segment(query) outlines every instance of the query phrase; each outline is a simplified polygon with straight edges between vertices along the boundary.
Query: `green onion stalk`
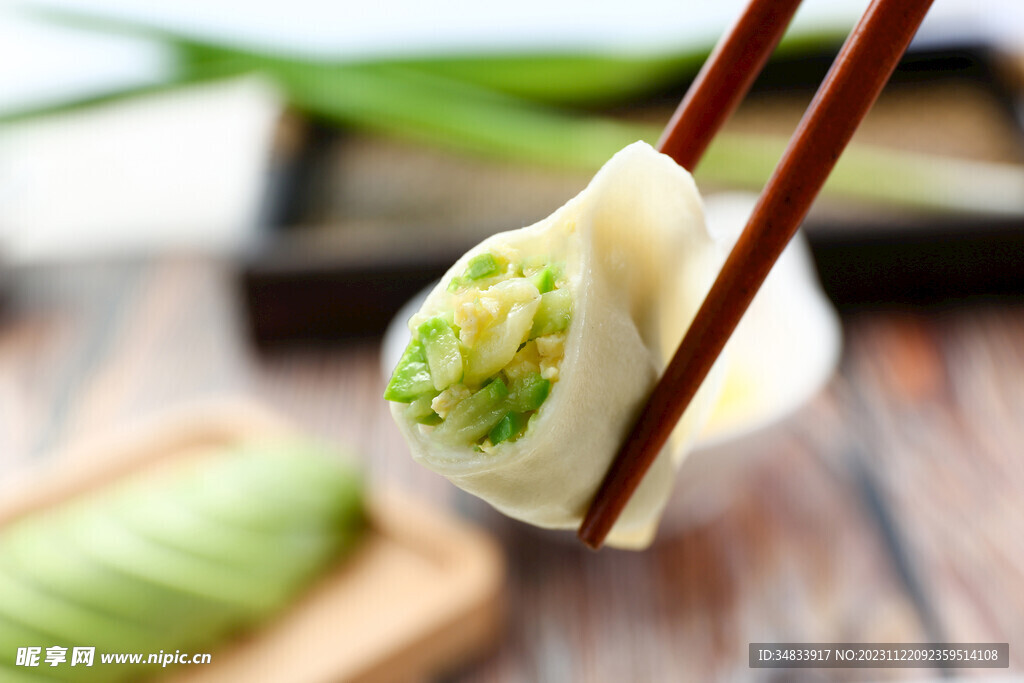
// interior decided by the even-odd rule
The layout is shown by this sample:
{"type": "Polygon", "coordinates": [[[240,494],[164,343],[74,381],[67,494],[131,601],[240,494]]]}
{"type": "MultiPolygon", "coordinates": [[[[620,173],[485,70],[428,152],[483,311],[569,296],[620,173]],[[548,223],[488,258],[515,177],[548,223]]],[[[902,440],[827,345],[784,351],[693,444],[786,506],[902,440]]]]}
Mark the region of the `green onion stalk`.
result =
{"type": "MultiPolygon", "coordinates": [[[[620,148],[639,139],[655,143],[661,127],[593,113],[594,106],[638,98],[696,71],[707,52],[707,45],[677,54],[645,56],[551,55],[434,57],[420,60],[330,61],[220,45],[132,24],[63,14],[56,18],[102,30],[128,31],[164,42],[177,57],[177,75],[161,89],[257,73],[276,85],[293,108],[330,124],[498,161],[593,172],[620,148]]],[[[942,213],[959,212],[993,216],[1018,216],[1024,212],[1024,168],[1018,165],[981,162],[853,144],[847,150],[822,191],[827,197],[942,213]]],[[[709,149],[695,176],[701,184],[757,191],[763,186],[784,151],[786,140],[780,136],[721,133],[709,149]]],[[[791,52],[819,48],[836,36],[824,35],[788,38],[779,49],[791,52]]],[[[97,98],[102,101],[139,94],[134,90],[97,98]]],[[[7,120],[46,113],[40,110],[8,116],[7,120]]]]}

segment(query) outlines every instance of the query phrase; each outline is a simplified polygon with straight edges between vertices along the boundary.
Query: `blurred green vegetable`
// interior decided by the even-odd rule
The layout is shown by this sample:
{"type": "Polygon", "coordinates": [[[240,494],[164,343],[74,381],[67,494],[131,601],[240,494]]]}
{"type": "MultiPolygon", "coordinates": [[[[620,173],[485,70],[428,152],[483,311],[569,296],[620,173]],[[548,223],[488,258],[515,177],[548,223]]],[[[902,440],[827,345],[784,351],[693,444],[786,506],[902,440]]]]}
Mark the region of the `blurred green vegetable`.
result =
{"type": "MultiPolygon", "coordinates": [[[[356,473],[316,447],[296,442],[243,446],[226,453],[212,453],[185,467],[153,477],[116,484],[84,499],[12,524],[0,534],[0,659],[0,669],[13,666],[16,649],[30,646],[95,647],[97,659],[102,652],[208,651],[217,640],[280,609],[328,563],[354,546],[364,527],[362,484],[356,473]]],[[[69,680],[119,680],[153,672],[144,664],[137,667],[50,667],[34,672],[69,680]]]]}
{"type": "MultiPolygon", "coordinates": [[[[710,46],[692,46],[675,54],[639,55],[533,55],[448,56],[354,63],[321,61],[218,45],[139,25],[76,14],[50,12],[50,17],[99,30],[127,31],[165,42],[178,56],[179,72],[172,86],[257,73],[276,83],[293,107],[333,124],[498,160],[594,171],[619,149],[640,138],[655,143],[662,127],[580,112],[579,107],[629,101],[696,73],[710,46]]],[[[1018,215],[1024,212],[1024,169],[1014,165],[982,163],[854,145],[850,146],[833,172],[823,192],[834,197],[939,211],[962,211],[993,215],[1018,215]]],[[[786,146],[786,139],[771,136],[720,134],[709,149],[696,174],[699,182],[758,191],[764,185],[786,146]]],[[[836,44],[841,36],[830,29],[815,34],[787,35],[778,52],[796,54],[836,44]]],[[[18,117],[41,113],[23,111],[18,117]]]]}

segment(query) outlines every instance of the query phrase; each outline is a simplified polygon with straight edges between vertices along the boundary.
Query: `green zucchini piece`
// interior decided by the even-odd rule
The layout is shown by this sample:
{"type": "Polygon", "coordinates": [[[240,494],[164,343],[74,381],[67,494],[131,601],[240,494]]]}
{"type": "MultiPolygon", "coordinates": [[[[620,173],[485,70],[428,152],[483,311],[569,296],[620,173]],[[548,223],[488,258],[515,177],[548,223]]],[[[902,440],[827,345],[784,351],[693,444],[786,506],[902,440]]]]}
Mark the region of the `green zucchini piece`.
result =
{"type": "Polygon", "coordinates": [[[326,529],[298,529],[275,533],[267,533],[229,526],[217,520],[202,516],[191,508],[179,505],[174,497],[154,492],[131,491],[131,495],[121,495],[110,502],[115,513],[131,531],[163,547],[222,564],[241,572],[289,584],[301,581],[308,573],[308,568],[318,566],[334,555],[337,536],[326,529]]]}
{"type": "Polygon", "coordinates": [[[9,574],[30,583],[47,594],[126,622],[155,627],[175,642],[198,642],[220,632],[232,617],[231,611],[220,605],[137,579],[97,564],[79,553],[57,534],[51,524],[22,524],[6,533],[0,549],[0,567],[9,574]]]}
{"type": "Polygon", "coordinates": [[[511,412],[507,412],[489,433],[489,438],[492,444],[497,444],[514,438],[518,436],[526,426],[526,418],[521,413],[511,412]]]}
{"type": "Polygon", "coordinates": [[[538,373],[531,373],[514,382],[510,390],[508,402],[513,411],[526,412],[540,408],[549,395],[551,384],[549,380],[545,379],[538,373]]]}
{"type": "Polygon", "coordinates": [[[423,346],[433,389],[439,392],[463,379],[463,360],[458,339],[448,321],[442,317],[434,317],[420,325],[417,331],[418,337],[423,346]]]}
{"type": "Polygon", "coordinates": [[[99,649],[145,652],[160,648],[162,635],[158,630],[143,628],[137,624],[127,624],[123,621],[57,598],[0,569],[0,595],[4,596],[0,603],[0,614],[8,620],[51,635],[56,641],[38,645],[49,645],[70,643],[95,645],[99,649]]]}
{"type": "Polygon", "coordinates": [[[522,343],[526,341],[542,298],[535,294],[532,300],[517,302],[512,305],[505,319],[484,332],[474,347],[467,352],[466,360],[465,383],[472,386],[482,382],[502,370],[514,357],[522,343]]]}
{"type": "Polygon", "coordinates": [[[572,296],[566,288],[542,293],[540,305],[534,317],[529,339],[556,333],[564,330],[568,327],[571,320],[572,296]]]}
{"type": "Polygon", "coordinates": [[[501,265],[496,257],[488,252],[474,257],[468,262],[464,276],[471,280],[477,280],[497,275],[501,273],[501,265]]]}
{"type": "Polygon", "coordinates": [[[436,438],[454,445],[468,445],[474,443],[487,434],[504,416],[509,411],[505,403],[509,393],[506,385],[499,377],[457,404],[441,424],[437,426],[433,433],[436,438]]]}
{"type": "Polygon", "coordinates": [[[405,412],[407,417],[413,421],[422,424],[437,424],[441,419],[439,415],[433,410],[432,406],[433,396],[428,395],[418,398],[411,402],[405,412]]]}
{"type": "Polygon", "coordinates": [[[384,393],[384,398],[390,401],[408,403],[420,396],[434,391],[434,385],[431,376],[424,347],[420,341],[413,339],[409,344],[394,371],[384,393]]]}
{"type": "Polygon", "coordinates": [[[557,274],[554,268],[547,266],[538,272],[530,276],[530,279],[537,288],[541,294],[554,290],[557,274]]]}

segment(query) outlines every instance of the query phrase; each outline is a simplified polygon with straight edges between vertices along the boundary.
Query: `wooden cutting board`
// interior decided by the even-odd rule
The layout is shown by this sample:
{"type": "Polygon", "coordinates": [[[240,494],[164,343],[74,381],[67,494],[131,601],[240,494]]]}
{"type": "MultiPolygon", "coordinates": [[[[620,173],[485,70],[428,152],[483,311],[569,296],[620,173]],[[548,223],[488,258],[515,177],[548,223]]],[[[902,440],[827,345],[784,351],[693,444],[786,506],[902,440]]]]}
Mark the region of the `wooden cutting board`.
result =
{"type": "MultiPolygon", "coordinates": [[[[277,618],[245,636],[212,648],[212,664],[167,666],[174,683],[234,683],[238,681],[272,681],[276,683],[375,682],[416,680],[446,671],[494,646],[500,631],[504,563],[496,545],[479,531],[394,491],[370,493],[370,530],[355,554],[345,558],[277,618]]],[[[226,446],[241,440],[284,435],[294,430],[283,419],[251,404],[220,403],[195,407],[115,437],[84,444],[44,460],[45,464],[6,482],[0,494],[0,525],[97,489],[121,477],[170,463],[211,446],[226,446]]]]}

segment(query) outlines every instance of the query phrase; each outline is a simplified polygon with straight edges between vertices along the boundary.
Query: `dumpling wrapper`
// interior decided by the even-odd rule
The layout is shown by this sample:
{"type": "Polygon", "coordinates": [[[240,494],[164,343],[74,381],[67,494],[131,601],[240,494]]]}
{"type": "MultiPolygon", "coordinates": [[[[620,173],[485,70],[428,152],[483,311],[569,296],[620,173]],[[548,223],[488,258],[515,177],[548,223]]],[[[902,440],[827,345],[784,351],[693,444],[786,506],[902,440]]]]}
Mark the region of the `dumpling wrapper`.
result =
{"type": "MultiPolygon", "coordinates": [[[[621,150],[598,172],[586,189],[549,217],[529,227],[493,235],[471,249],[455,263],[428,296],[413,322],[451,309],[447,283],[465,271],[469,259],[484,252],[508,253],[509,247],[525,257],[543,256],[566,263],[565,273],[574,301],[558,380],[525,434],[516,441],[499,444],[489,454],[435,442],[427,430],[405,416],[403,404],[392,404],[392,412],[411,449],[414,459],[511,517],[545,528],[577,528],[622,441],[713,282],[723,259],[723,250],[706,230],[700,198],[690,173],[645,143],[639,141],[621,150]]],[[[719,387],[719,362],[697,394],[666,447],[661,452],[607,538],[607,544],[636,550],[651,543],[684,452],[710,414],[719,387]]]]}

